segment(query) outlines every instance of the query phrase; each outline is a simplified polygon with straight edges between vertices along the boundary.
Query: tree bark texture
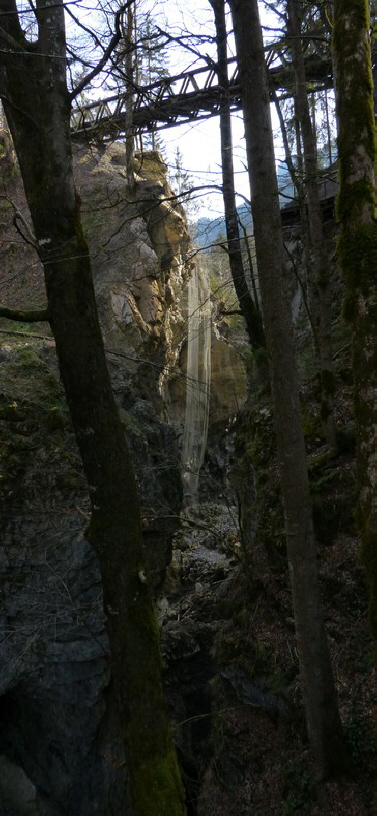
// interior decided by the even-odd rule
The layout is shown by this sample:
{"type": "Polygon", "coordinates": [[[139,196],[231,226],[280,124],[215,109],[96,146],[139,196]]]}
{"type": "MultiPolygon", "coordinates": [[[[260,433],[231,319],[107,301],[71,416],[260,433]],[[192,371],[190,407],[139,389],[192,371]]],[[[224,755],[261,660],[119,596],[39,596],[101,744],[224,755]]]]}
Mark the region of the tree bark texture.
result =
{"type": "Polygon", "coordinates": [[[311,118],[307,89],[305,64],[301,38],[302,34],[301,5],[297,0],[290,0],[289,6],[293,61],[296,86],[296,106],[303,146],[304,170],[304,188],[306,193],[310,244],[312,256],[309,271],[315,276],[309,288],[314,291],[314,297],[320,306],[314,305],[313,314],[314,322],[318,318],[318,323],[315,327],[319,352],[319,377],[321,388],[321,416],[326,439],[331,448],[336,449],[336,434],[333,399],[334,393],[334,380],[332,366],[332,304],[330,266],[324,235],[318,187],[316,144],[315,133],[311,118]]]}
{"type": "Polygon", "coordinates": [[[375,131],[373,109],[373,87],[369,33],[369,9],[367,0],[335,0],[334,11],[333,51],[336,68],[336,97],[339,134],[338,140],[339,178],[340,187],[337,208],[340,230],[338,249],[340,263],[346,287],[344,311],[351,324],[353,336],[353,364],[355,391],[355,410],[357,429],[357,465],[359,500],[359,522],[362,540],[362,550],[370,592],[370,616],[373,634],[377,637],[377,284],[377,237],[375,183],[375,131]]]}
{"type": "Polygon", "coordinates": [[[249,291],[246,279],[241,249],[234,181],[233,152],[231,122],[229,98],[229,85],[227,69],[227,36],[225,16],[225,0],[209,0],[214,12],[216,33],[218,72],[218,83],[221,95],[220,120],[221,159],[223,195],[229,263],[234,286],[242,314],[245,321],[251,347],[254,349],[265,348],[265,339],[261,314],[249,291]]]}
{"type": "Polygon", "coordinates": [[[267,81],[262,34],[258,12],[257,0],[230,0],[233,19],[241,87],[256,247],[268,355],[271,374],[280,476],[285,519],[288,559],[292,590],[302,689],[308,733],[316,765],[317,776],[322,779],[342,772],[347,761],[344,745],[318,587],[315,545],[304,440],[302,432],[298,382],[293,346],[290,310],[286,289],[287,285],[283,259],[283,246],[267,81]]]}
{"type": "Polygon", "coordinates": [[[180,776],[164,710],[158,633],[144,560],[140,516],[135,479],[122,427],[112,393],[97,313],[88,248],[81,228],[79,202],[74,186],[70,137],[70,102],[66,84],[66,52],[63,3],[37,0],[36,13],[39,37],[33,44],[27,40],[20,25],[15,0],[1,0],[0,35],[0,91],[18,158],[39,252],[44,268],[50,322],[55,338],[61,374],[91,496],[92,514],[88,535],[98,559],[104,589],[104,607],[110,646],[111,668],[118,702],[120,728],[124,742],[134,810],[137,816],[166,815],[182,816],[185,812],[180,776]]]}
{"type": "Polygon", "coordinates": [[[134,168],[134,143],[133,120],[133,88],[135,80],[135,71],[134,64],[135,60],[134,51],[135,47],[134,42],[134,3],[130,2],[126,11],[126,20],[122,26],[123,36],[125,51],[124,62],[126,74],[126,135],[125,139],[126,151],[126,169],[128,185],[132,191],[135,185],[134,168]]]}
{"type": "MultiPolygon", "coordinates": [[[[274,102],[279,121],[281,135],[284,147],[285,159],[292,182],[296,188],[298,203],[301,232],[300,238],[302,243],[303,259],[306,280],[302,282],[302,291],[306,310],[312,334],[314,350],[316,360],[319,359],[318,338],[317,326],[319,326],[319,317],[317,305],[317,298],[311,300],[311,308],[309,308],[309,283],[313,286],[313,275],[311,267],[311,259],[308,217],[305,200],[301,154],[300,135],[298,123],[295,112],[295,128],[297,147],[297,168],[295,167],[289,143],[287,129],[279,101],[274,90],[271,95],[274,102]]],[[[297,106],[295,103],[295,111],[297,106]]]]}

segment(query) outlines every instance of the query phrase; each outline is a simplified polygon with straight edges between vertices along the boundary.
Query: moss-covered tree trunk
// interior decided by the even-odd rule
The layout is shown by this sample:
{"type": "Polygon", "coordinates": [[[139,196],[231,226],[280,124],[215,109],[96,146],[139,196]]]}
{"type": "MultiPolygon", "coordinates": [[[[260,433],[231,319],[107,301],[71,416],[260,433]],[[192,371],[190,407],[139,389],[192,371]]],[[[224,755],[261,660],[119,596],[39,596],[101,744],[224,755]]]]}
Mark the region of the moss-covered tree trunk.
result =
{"type": "Polygon", "coordinates": [[[321,416],[326,439],[331,448],[336,448],[336,432],[334,416],[334,380],[332,366],[332,302],[330,264],[325,241],[319,196],[315,134],[310,112],[306,81],[306,73],[302,43],[302,5],[296,0],[289,0],[290,33],[292,37],[292,49],[295,80],[296,108],[303,145],[304,173],[304,189],[306,193],[311,260],[309,275],[311,271],[314,279],[309,283],[314,295],[313,317],[319,353],[318,366],[318,374],[321,390],[321,416]]]}
{"type": "Polygon", "coordinates": [[[316,556],[304,439],[302,434],[298,381],[293,345],[290,309],[286,291],[286,274],[283,261],[283,244],[269,102],[269,98],[263,42],[257,0],[229,0],[233,18],[241,88],[256,247],[267,347],[271,376],[281,486],[284,509],[288,559],[292,590],[302,689],[309,737],[319,779],[344,772],[347,762],[325,630],[317,577],[316,556]]]}
{"type": "Polygon", "coordinates": [[[373,88],[369,33],[369,13],[368,0],[335,0],[334,11],[333,51],[336,68],[336,97],[339,134],[338,145],[340,190],[337,205],[337,213],[340,224],[339,259],[345,282],[345,313],[351,324],[353,333],[353,363],[355,390],[355,409],[358,439],[357,452],[357,464],[359,499],[359,516],[363,555],[370,592],[370,605],[372,629],[377,637],[377,233],[375,187],[375,132],[373,110],[373,88]]]}
{"type": "Polygon", "coordinates": [[[314,296],[313,290],[314,282],[314,273],[312,269],[312,256],[310,244],[308,214],[305,200],[303,163],[301,152],[301,137],[297,109],[297,95],[294,100],[295,115],[294,120],[296,143],[296,151],[297,169],[294,163],[288,137],[288,132],[279,101],[276,92],[271,92],[279,120],[280,130],[284,148],[285,160],[290,175],[295,188],[298,202],[299,216],[301,232],[300,237],[302,247],[306,286],[303,290],[303,296],[312,334],[315,359],[319,361],[318,330],[320,319],[318,298],[314,296]]]}
{"type": "Polygon", "coordinates": [[[122,427],[112,394],[96,307],[88,248],[81,230],[79,204],[74,185],[70,138],[70,100],[66,85],[66,53],[63,4],[37,0],[38,41],[31,43],[27,40],[19,22],[15,0],[1,0],[0,35],[0,91],[18,157],[41,259],[44,267],[50,321],[55,338],[61,374],[91,496],[92,510],[89,537],[98,559],[104,589],[104,606],[111,653],[111,667],[119,710],[119,725],[125,748],[134,810],[137,816],[182,816],[185,811],[180,776],[164,710],[158,633],[144,560],[138,499],[134,475],[122,427]]]}

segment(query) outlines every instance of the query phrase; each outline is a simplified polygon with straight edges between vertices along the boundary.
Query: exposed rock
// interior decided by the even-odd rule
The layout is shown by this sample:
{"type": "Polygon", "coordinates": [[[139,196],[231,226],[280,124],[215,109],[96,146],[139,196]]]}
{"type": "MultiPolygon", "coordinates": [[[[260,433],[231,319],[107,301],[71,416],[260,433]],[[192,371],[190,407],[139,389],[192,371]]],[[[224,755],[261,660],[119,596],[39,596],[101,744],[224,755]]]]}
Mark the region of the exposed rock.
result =
{"type": "Polygon", "coordinates": [[[21,768],[4,755],[0,755],[0,802],[2,806],[2,816],[32,816],[37,812],[42,816],[56,816],[57,811],[44,802],[37,789],[21,768]]]}
{"type": "MultiPolygon", "coordinates": [[[[124,811],[126,772],[108,671],[108,646],[104,628],[100,577],[96,560],[85,538],[90,509],[86,485],[59,379],[53,342],[47,325],[33,329],[38,338],[1,335],[0,430],[3,444],[0,458],[2,535],[0,547],[0,587],[2,598],[0,625],[0,705],[3,727],[0,739],[0,768],[4,772],[0,791],[0,813],[33,816],[112,816],[124,811]]],[[[184,413],[185,392],[182,388],[174,409],[175,427],[165,420],[170,410],[166,403],[172,379],[183,382],[182,350],[184,346],[187,311],[184,288],[192,268],[190,245],[184,213],[178,204],[164,200],[168,197],[163,164],[157,155],[138,163],[137,201],[130,200],[125,177],[123,146],[114,144],[105,150],[76,148],[76,180],[82,201],[83,219],[90,246],[98,304],[113,387],[131,449],[140,488],[145,543],[154,587],[160,586],[171,555],[171,538],[177,528],[182,498],[179,440],[184,413]]],[[[10,220],[14,209],[4,201],[0,234],[3,244],[4,275],[11,304],[42,305],[44,300],[42,270],[30,244],[21,245],[10,220]],[[27,267],[33,271],[28,277],[22,276],[27,267]]],[[[17,207],[28,217],[18,176],[8,189],[17,207]]],[[[229,391],[217,400],[225,416],[227,400],[233,413],[236,403],[229,391]]],[[[202,628],[208,663],[212,629],[202,628]]],[[[194,634],[193,651],[185,655],[190,664],[197,653],[194,634]]],[[[196,569],[187,567],[190,583],[196,569]]]]}
{"type": "MultiPolygon", "coordinates": [[[[0,677],[0,703],[3,725],[0,746],[4,759],[4,783],[0,791],[0,812],[86,816],[124,812],[125,770],[123,753],[109,685],[108,648],[103,619],[101,582],[96,560],[84,536],[90,513],[87,490],[58,375],[54,349],[46,327],[42,328],[47,340],[4,335],[1,357],[2,381],[0,420],[3,446],[1,460],[1,515],[0,578],[2,598],[0,677]]],[[[91,253],[105,344],[113,353],[108,357],[114,390],[133,455],[140,486],[145,538],[153,583],[160,584],[170,557],[170,540],[178,522],[182,493],[181,489],[177,432],[162,419],[159,379],[168,351],[165,326],[166,314],[160,260],[151,243],[144,219],[128,199],[119,147],[105,151],[77,151],[77,178],[91,253]]],[[[15,277],[15,285],[9,289],[14,303],[29,299],[43,303],[42,275],[30,245],[20,253],[14,242],[14,251],[6,256],[5,279],[15,277]],[[36,271],[34,281],[20,283],[23,264],[32,264],[36,271]]],[[[17,205],[26,211],[17,179],[14,192],[17,205]]],[[[7,219],[1,227],[5,242],[13,235],[7,219]]],[[[177,307],[176,324],[185,322],[177,307]]]]}
{"type": "MultiPolygon", "coordinates": [[[[46,360],[52,353],[23,343],[11,349],[1,365],[3,388],[13,396],[13,416],[6,410],[1,411],[2,454],[0,461],[2,479],[1,504],[2,532],[0,551],[1,621],[0,678],[0,705],[2,725],[0,740],[0,752],[13,763],[7,769],[7,783],[0,791],[0,813],[60,816],[72,813],[82,816],[91,813],[112,814],[122,800],[125,783],[122,751],[109,692],[108,650],[104,627],[101,582],[96,560],[85,536],[89,510],[85,482],[59,384],[46,360]],[[11,781],[13,765],[19,768],[11,781]],[[25,799],[27,790],[36,792],[25,799]],[[104,757],[113,757],[115,762],[108,762],[104,757]]],[[[3,396],[3,409],[8,408],[3,396]]]]}
{"type": "Polygon", "coordinates": [[[247,394],[247,377],[245,364],[239,352],[230,344],[217,337],[213,338],[211,350],[211,425],[221,421],[229,422],[229,418],[234,418],[246,400],[247,394]]]}

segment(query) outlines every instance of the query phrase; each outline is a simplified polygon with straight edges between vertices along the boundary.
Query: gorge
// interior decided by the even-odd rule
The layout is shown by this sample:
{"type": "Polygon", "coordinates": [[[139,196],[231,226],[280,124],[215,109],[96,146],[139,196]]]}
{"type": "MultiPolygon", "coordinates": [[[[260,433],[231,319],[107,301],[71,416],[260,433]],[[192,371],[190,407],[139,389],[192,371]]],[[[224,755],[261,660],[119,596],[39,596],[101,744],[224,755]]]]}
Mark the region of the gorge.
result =
{"type": "MultiPolygon", "coordinates": [[[[7,812],[21,814],[112,814],[120,808],[126,781],[109,675],[99,572],[85,535],[89,517],[88,495],[58,375],[53,340],[46,324],[11,326],[3,323],[1,337],[2,517],[1,574],[3,605],[1,642],[2,780],[0,790],[7,812]]],[[[156,593],[161,593],[182,503],[194,501],[200,468],[204,459],[207,428],[211,421],[210,390],[214,406],[213,419],[225,427],[245,391],[245,369],[240,355],[221,339],[211,321],[211,298],[193,255],[182,207],[170,204],[165,167],[157,153],[136,157],[137,189],[133,201],[126,190],[124,149],[116,144],[107,148],[77,149],[75,163],[85,227],[91,250],[97,298],[113,387],[135,463],[141,498],[144,536],[151,577],[156,593]],[[211,377],[210,358],[212,343],[215,363],[211,377]],[[222,377],[227,371],[226,392],[222,391],[222,377]]],[[[35,305],[44,303],[42,273],[33,246],[20,240],[12,221],[15,206],[27,225],[28,217],[18,173],[10,170],[2,203],[1,238],[8,303],[35,305]]]]}

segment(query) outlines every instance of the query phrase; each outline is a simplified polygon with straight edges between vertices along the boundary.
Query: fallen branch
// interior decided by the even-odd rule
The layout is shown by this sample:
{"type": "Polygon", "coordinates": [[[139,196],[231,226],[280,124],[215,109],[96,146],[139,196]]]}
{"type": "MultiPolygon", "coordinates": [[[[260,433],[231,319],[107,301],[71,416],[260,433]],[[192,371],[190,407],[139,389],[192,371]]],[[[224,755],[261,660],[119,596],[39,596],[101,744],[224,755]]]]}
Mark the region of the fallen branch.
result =
{"type": "Polygon", "coordinates": [[[49,314],[47,308],[36,310],[30,310],[11,309],[4,306],[0,305],[0,317],[6,318],[13,321],[28,323],[43,322],[49,322],[49,314]]]}

